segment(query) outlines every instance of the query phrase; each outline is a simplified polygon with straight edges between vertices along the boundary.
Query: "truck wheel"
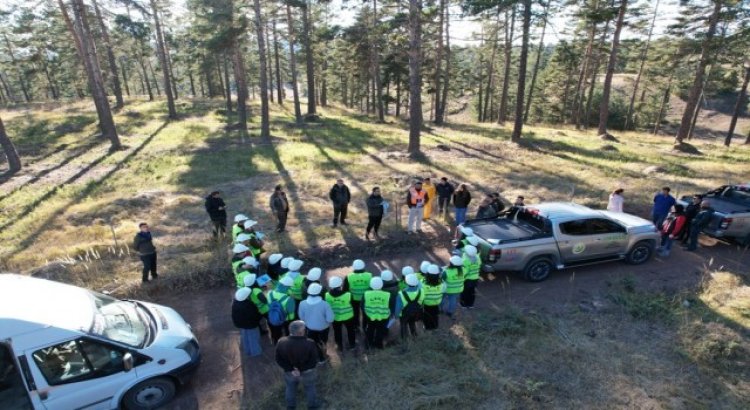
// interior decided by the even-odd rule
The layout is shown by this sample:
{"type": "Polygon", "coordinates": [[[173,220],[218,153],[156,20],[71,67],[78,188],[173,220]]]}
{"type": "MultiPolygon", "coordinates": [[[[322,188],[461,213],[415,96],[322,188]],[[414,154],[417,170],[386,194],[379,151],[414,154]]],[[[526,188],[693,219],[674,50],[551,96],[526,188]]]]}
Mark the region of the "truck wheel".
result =
{"type": "Polygon", "coordinates": [[[654,252],[654,246],[653,242],[649,241],[640,241],[635,244],[630,250],[627,254],[625,259],[626,263],[634,265],[642,264],[649,260],[652,256],[654,252]]]}
{"type": "Polygon", "coordinates": [[[129,390],[125,395],[123,401],[124,407],[130,410],[148,410],[157,408],[162,406],[168,402],[174,397],[176,390],[176,386],[172,380],[160,377],[147,380],[138,384],[129,390]]]}
{"type": "Polygon", "coordinates": [[[554,268],[553,262],[548,257],[538,257],[531,260],[524,269],[523,273],[525,280],[532,282],[539,282],[548,278],[554,268]]]}

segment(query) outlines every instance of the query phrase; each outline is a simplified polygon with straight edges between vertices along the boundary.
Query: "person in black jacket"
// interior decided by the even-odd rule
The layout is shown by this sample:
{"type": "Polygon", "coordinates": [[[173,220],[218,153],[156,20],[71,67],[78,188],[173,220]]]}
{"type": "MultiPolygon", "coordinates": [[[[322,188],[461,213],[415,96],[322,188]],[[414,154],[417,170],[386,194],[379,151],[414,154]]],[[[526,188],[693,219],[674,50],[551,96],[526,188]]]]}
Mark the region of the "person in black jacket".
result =
{"type": "Polygon", "coordinates": [[[345,220],[347,215],[347,210],[351,197],[349,189],[344,183],[343,179],[338,179],[336,183],[331,189],[329,193],[329,197],[332,202],[334,214],[333,221],[333,227],[336,227],[339,222],[343,225],[347,225],[345,220]]]}
{"type": "Polygon", "coordinates": [[[453,201],[455,208],[455,219],[457,225],[464,223],[466,220],[466,215],[469,203],[471,202],[471,195],[467,188],[466,184],[461,184],[458,189],[454,192],[453,197],[453,201]]]}
{"type": "Polygon", "coordinates": [[[374,235],[376,239],[380,239],[378,232],[384,213],[384,200],[381,195],[379,187],[374,187],[371,194],[366,201],[368,213],[368,223],[365,236],[366,240],[370,240],[370,232],[374,230],[374,235]]]}
{"type": "Polygon", "coordinates": [[[281,338],[277,344],[275,358],[277,364],[284,370],[284,379],[286,383],[285,397],[288,409],[296,409],[296,392],[298,384],[302,382],[305,391],[308,409],[319,409],[320,405],[317,398],[316,385],[316,368],[318,360],[318,351],[315,342],[305,336],[305,321],[295,320],[289,326],[290,336],[281,338]]]}
{"type": "Polygon", "coordinates": [[[698,237],[702,230],[710,224],[715,212],[711,207],[709,201],[703,200],[700,205],[700,211],[693,219],[690,226],[690,230],[688,244],[685,249],[692,252],[697,250],[698,242],[698,237]]]}
{"type": "Polygon", "coordinates": [[[444,211],[447,215],[452,196],[455,190],[454,186],[450,183],[446,177],[442,177],[440,182],[436,185],[436,189],[438,198],[438,213],[442,216],[444,211]]]}
{"type": "Polygon", "coordinates": [[[226,235],[227,216],[226,209],[226,205],[224,201],[220,196],[221,195],[220,191],[213,191],[210,195],[205,198],[205,208],[210,218],[213,225],[213,234],[214,238],[218,237],[220,233],[222,236],[226,235]]]}
{"type": "Polygon", "coordinates": [[[682,230],[678,238],[685,245],[688,241],[690,231],[690,227],[695,216],[699,213],[700,209],[700,205],[703,198],[701,195],[694,195],[692,199],[692,203],[688,204],[685,210],[684,214],[686,218],[685,225],[686,229],[682,230]]]}
{"type": "Polygon", "coordinates": [[[157,270],[157,255],[155,247],[152,240],[152,236],[147,223],[141,222],[139,225],[139,231],[135,236],[133,246],[140,258],[143,264],[142,275],[142,282],[148,282],[149,280],[148,276],[150,271],[152,279],[156,279],[158,277],[157,270]]]}
{"type": "Polygon", "coordinates": [[[281,185],[277,185],[274,190],[274,193],[270,196],[269,204],[273,214],[277,219],[277,225],[276,232],[280,233],[285,231],[289,209],[289,203],[281,185]]]}
{"type": "Polygon", "coordinates": [[[254,357],[258,356],[262,354],[262,349],[260,343],[260,323],[262,316],[259,311],[257,306],[250,297],[252,290],[250,287],[244,287],[237,290],[232,305],[232,319],[235,326],[240,329],[242,345],[244,353],[249,356],[254,357]]]}

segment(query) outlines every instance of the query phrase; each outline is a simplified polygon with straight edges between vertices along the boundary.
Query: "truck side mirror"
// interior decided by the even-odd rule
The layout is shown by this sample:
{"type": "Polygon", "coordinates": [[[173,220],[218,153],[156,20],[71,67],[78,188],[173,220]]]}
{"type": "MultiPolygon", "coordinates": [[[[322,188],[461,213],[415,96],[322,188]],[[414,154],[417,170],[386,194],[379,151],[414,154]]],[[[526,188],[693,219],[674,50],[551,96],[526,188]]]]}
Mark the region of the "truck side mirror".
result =
{"type": "Polygon", "coordinates": [[[127,372],[131,370],[134,366],[134,359],[131,353],[128,352],[123,355],[122,359],[124,370],[127,372]]]}

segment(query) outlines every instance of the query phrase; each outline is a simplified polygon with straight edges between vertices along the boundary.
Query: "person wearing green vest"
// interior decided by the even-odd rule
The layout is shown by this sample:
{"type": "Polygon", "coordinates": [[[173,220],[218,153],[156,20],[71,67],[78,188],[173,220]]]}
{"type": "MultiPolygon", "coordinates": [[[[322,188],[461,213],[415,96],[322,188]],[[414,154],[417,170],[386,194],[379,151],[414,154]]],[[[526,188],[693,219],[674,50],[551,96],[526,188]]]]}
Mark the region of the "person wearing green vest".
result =
{"type": "Polygon", "coordinates": [[[260,259],[260,255],[265,252],[265,249],[263,248],[264,244],[259,233],[255,231],[255,226],[259,222],[249,219],[244,222],[244,227],[245,229],[243,233],[249,235],[248,246],[253,256],[260,259]]]}
{"type": "Polygon", "coordinates": [[[401,289],[401,281],[395,278],[393,273],[389,270],[382,270],[379,276],[383,281],[383,289],[381,289],[390,293],[395,297],[401,289]]]}
{"type": "Polygon", "coordinates": [[[339,351],[343,351],[343,342],[342,327],[346,328],[349,349],[352,350],[356,348],[356,340],[355,335],[354,310],[352,306],[352,294],[343,289],[343,280],[339,277],[336,276],[329,278],[328,283],[329,290],[325,295],[325,299],[334,311],[334,320],[333,325],[335,342],[339,351]]]}
{"type": "Polygon", "coordinates": [[[362,300],[362,308],[367,319],[366,336],[367,347],[381,349],[385,346],[383,343],[388,330],[387,326],[389,319],[392,315],[392,310],[395,298],[391,297],[390,293],[382,290],[383,282],[380,277],[375,277],[370,280],[369,286],[372,290],[365,291],[362,300]]]}
{"type": "Polygon", "coordinates": [[[294,320],[296,305],[295,300],[288,295],[288,290],[293,284],[293,280],[289,277],[284,277],[280,280],[275,289],[269,292],[267,299],[269,306],[269,325],[272,341],[275,346],[283,334],[288,337],[288,324],[294,320]],[[271,316],[274,309],[274,302],[278,302],[284,320],[280,323],[274,324],[271,316]]]}
{"type": "Polygon", "coordinates": [[[427,269],[427,273],[423,284],[424,298],[424,307],[423,322],[426,330],[433,330],[439,328],[439,321],[440,305],[447,287],[440,276],[440,268],[434,264],[430,264],[427,269]]]}
{"type": "Polygon", "coordinates": [[[296,302],[295,318],[298,318],[298,310],[299,304],[303,299],[303,284],[306,277],[299,272],[304,263],[302,260],[294,259],[288,263],[288,267],[289,271],[283,277],[289,277],[292,281],[292,285],[288,288],[288,293],[296,302]]]}
{"type": "Polygon", "coordinates": [[[249,218],[243,214],[237,214],[234,218],[235,223],[232,227],[232,240],[236,240],[237,236],[244,231],[244,222],[249,218]]]}
{"type": "Polygon", "coordinates": [[[464,253],[462,258],[463,262],[463,269],[465,274],[464,289],[461,294],[460,301],[461,306],[465,308],[472,309],[474,308],[476,288],[478,283],[482,261],[478,255],[478,251],[476,247],[471,245],[464,246],[464,253]]]}
{"type": "MultiPolygon", "coordinates": [[[[308,295],[307,291],[310,285],[314,283],[320,284],[322,286],[323,284],[321,278],[323,273],[321,268],[316,267],[312,267],[308,272],[303,282],[302,287],[302,295],[303,299],[306,299],[308,295]]],[[[324,298],[325,294],[322,292],[320,296],[324,298]]]]}
{"type": "Polygon", "coordinates": [[[266,272],[271,279],[275,283],[278,281],[282,273],[286,273],[281,269],[281,261],[284,255],[277,253],[270,255],[267,260],[267,267],[266,272]]]}
{"type": "Polygon", "coordinates": [[[363,310],[361,304],[365,291],[369,290],[369,287],[373,274],[365,271],[365,265],[364,261],[358,259],[353,262],[352,266],[353,272],[347,276],[344,289],[351,292],[352,296],[352,304],[354,311],[354,317],[355,327],[361,327],[364,332],[366,329],[366,321],[367,317],[363,314],[363,310]]]}
{"type": "Polygon", "coordinates": [[[237,269],[237,273],[235,275],[235,280],[238,289],[244,286],[244,279],[247,275],[254,274],[258,273],[257,269],[259,265],[256,259],[250,256],[243,258],[237,269]]]}
{"type": "Polygon", "coordinates": [[[469,243],[467,238],[474,235],[473,229],[468,227],[461,226],[459,229],[460,234],[455,246],[454,254],[456,253],[460,254],[464,246],[468,245],[469,243]]]}
{"type": "Polygon", "coordinates": [[[250,274],[244,277],[243,282],[244,286],[251,289],[250,300],[257,306],[258,310],[264,318],[266,318],[269,310],[268,300],[260,287],[256,282],[257,276],[256,274],[250,274]]]}
{"type": "Polygon", "coordinates": [[[232,249],[233,255],[231,261],[232,273],[236,276],[240,267],[241,267],[242,261],[245,257],[250,256],[248,247],[244,245],[240,244],[235,244],[232,249]]]}
{"type": "Polygon", "coordinates": [[[236,244],[241,244],[247,246],[248,246],[248,241],[250,240],[251,236],[245,233],[240,233],[234,240],[235,245],[236,244]]]}
{"type": "Polygon", "coordinates": [[[401,292],[409,286],[406,282],[406,277],[411,274],[415,274],[419,282],[419,287],[421,287],[421,282],[423,281],[424,277],[421,272],[417,272],[410,266],[404,266],[401,271],[401,279],[399,289],[401,292]]]}
{"type": "Polygon", "coordinates": [[[405,281],[407,288],[401,291],[396,299],[395,316],[399,317],[401,332],[401,338],[404,339],[407,337],[407,328],[413,337],[417,336],[416,322],[422,319],[425,294],[416,275],[412,273],[406,276],[405,281]]]}
{"type": "Polygon", "coordinates": [[[448,316],[452,318],[456,310],[458,298],[463,291],[465,278],[462,266],[463,266],[463,259],[459,256],[455,255],[450,258],[450,264],[444,269],[443,278],[446,284],[446,290],[442,302],[442,311],[448,316]]]}

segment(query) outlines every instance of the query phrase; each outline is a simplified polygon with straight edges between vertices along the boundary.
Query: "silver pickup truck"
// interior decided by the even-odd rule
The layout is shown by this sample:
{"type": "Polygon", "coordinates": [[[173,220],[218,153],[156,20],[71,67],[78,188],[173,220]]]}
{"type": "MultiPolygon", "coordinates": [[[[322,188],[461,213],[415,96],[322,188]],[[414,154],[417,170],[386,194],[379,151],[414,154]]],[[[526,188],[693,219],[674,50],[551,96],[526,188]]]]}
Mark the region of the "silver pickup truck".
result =
{"type": "MultiPolygon", "coordinates": [[[[708,201],[715,212],[713,218],[702,231],[711,237],[733,239],[743,245],[750,245],[750,184],[726,185],[700,195],[708,201]]],[[[682,196],[677,202],[685,206],[691,202],[693,196],[682,196]]]]}
{"type": "Polygon", "coordinates": [[[643,264],[652,257],[660,236],[652,222],[630,214],[595,210],[573,203],[543,203],[536,205],[516,208],[507,214],[496,218],[470,220],[462,225],[471,228],[479,240],[479,247],[485,272],[521,272],[526,280],[535,282],[544,280],[556,269],[615,260],[624,260],[631,264],[643,264]]]}

